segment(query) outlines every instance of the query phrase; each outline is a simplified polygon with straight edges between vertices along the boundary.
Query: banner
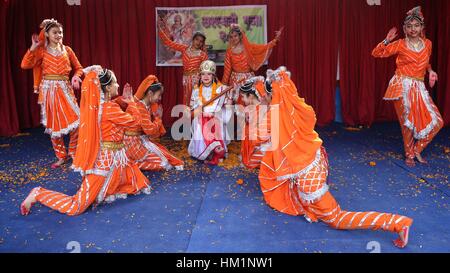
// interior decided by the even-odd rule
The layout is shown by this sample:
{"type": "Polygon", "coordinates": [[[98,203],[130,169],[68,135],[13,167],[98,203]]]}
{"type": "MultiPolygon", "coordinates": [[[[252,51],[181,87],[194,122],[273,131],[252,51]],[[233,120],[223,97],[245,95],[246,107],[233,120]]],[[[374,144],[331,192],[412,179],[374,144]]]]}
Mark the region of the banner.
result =
{"type": "MultiPolygon", "coordinates": [[[[239,6],[201,7],[188,7],[176,8],[156,7],[156,19],[155,26],[158,26],[158,20],[162,20],[166,28],[166,35],[174,42],[187,45],[191,45],[192,36],[196,31],[200,31],[207,37],[206,42],[206,46],[210,60],[213,60],[218,65],[223,65],[226,50],[228,46],[228,35],[231,24],[239,24],[246,34],[249,40],[254,43],[263,44],[267,43],[267,26],[266,5],[243,5],[239,6]]],[[[163,44],[158,35],[156,36],[156,66],[182,66],[181,53],[172,50],[163,44]]]]}

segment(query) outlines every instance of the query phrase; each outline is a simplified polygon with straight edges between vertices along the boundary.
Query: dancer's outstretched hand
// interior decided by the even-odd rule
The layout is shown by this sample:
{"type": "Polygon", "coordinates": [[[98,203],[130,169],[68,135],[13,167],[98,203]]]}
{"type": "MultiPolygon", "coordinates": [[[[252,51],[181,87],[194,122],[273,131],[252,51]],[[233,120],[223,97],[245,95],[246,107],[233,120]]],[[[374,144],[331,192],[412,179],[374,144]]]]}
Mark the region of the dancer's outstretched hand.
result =
{"type": "Polygon", "coordinates": [[[432,70],[430,70],[429,73],[429,84],[431,88],[433,88],[436,82],[437,80],[438,82],[438,77],[437,73],[432,70]]]}
{"type": "Polygon", "coordinates": [[[279,41],[284,29],[284,25],[283,27],[279,29],[279,30],[275,32],[275,40],[278,41],[279,41]]]}
{"type": "Polygon", "coordinates": [[[390,29],[386,37],[386,39],[388,42],[392,42],[397,36],[398,35],[397,30],[397,28],[396,27],[392,27],[394,28],[390,29]]]}
{"type": "Polygon", "coordinates": [[[39,41],[39,36],[37,34],[33,34],[32,37],[32,44],[30,48],[30,51],[34,51],[37,47],[41,45],[41,41],[39,41]]]}

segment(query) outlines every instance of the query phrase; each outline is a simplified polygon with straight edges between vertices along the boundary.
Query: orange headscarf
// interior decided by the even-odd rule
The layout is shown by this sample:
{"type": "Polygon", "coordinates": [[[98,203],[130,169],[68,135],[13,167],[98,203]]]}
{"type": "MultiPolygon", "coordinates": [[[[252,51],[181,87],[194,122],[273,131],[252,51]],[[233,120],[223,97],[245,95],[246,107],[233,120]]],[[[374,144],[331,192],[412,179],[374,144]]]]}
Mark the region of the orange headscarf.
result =
{"type": "MultiPolygon", "coordinates": [[[[140,100],[144,98],[145,91],[154,83],[159,82],[157,77],[154,75],[149,75],[142,81],[137,90],[135,94],[135,97],[140,100]]],[[[150,109],[151,113],[156,113],[159,109],[161,106],[157,103],[153,103],[150,105],[150,109]]],[[[164,126],[160,126],[160,136],[164,135],[166,132],[164,126]]]]}
{"type": "Polygon", "coordinates": [[[102,97],[102,92],[98,75],[102,70],[101,66],[95,65],[84,69],[86,76],[82,83],[81,90],[80,113],[80,122],[77,148],[73,162],[72,168],[84,175],[91,173],[93,171],[100,146],[100,120],[102,97]]]}
{"type": "MultiPolygon", "coordinates": [[[[42,69],[41,65],[38,65],[33,67],[33,84],[34,92],[38,93],[40,83],[42,79],[42,69]]],[[[45,32],[43,27],[39,34],[38,38],[41,43],[40,47],[45,47],[47,42],[45,36],[45,32]]],[[[41,101],[41,99],[38,100],[41,101]]]]}
{"type": "Polygon", "coordinates": [[[135,97],[140,100],[144,98],[145,94],[145,92],[153,83],[158,82],[158,78],[154,75],[149,75],[142,81],[137,90],[135,94],[135,97]]]}
{"type": "Polygon", "coordinates": [[[305,103],[304,99],[298,96],[297,88],[290,78],[289,72],[287,72],[285,67],[281,67],[275,71],[269,70],[267,76],[272,82],[273,97],[271,103],[272,128],[271,129],[272,153],[268,153],[271,158],[264,157],[264,162],[272,168],[275,172],[274,174],[279,181],[297,176],[309,168],[316,161],[322,142],[318,135],[314,130],[316,119],[315,113],[312,107],[305,103]],[[272,126],[277,123],[278,128],[272,126]]]}

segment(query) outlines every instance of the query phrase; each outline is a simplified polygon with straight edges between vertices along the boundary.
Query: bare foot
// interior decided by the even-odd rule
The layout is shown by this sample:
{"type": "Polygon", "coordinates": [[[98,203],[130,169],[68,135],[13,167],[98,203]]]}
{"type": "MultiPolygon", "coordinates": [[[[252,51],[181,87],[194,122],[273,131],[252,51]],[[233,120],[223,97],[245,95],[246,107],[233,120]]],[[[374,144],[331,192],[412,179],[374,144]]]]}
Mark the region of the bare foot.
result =
{"type": "Polygon", "coordinates": [[[400,232],[397,234],[399,234],[399,238],[393,241],[394,245],[399,248],[403,248],[408,244],[409,234],[409,226],[404,226],[400,232]]]}
{"type": "Polygon", "coordinates": [[[405,164],[410,167],[414,167],[415,165],[414,158],[408,158],[405,160],[405,164]]]}
{"type": "Polygon", "coordinates": [[[32,190],[26,198],[21,204],[20,208],[21,214],[25,216],[29,214],[32,206],[36,203],[36,196],[38,188],[36,187],[37,188],[33,188],[32,190]]]}
{"type": "Polygon", "coordinates": [[[422,157],[420,153],[416,153],[415,155],[418,161],[423,164],[427,164],[428,162],[422,157]]]}
{"type": "Polygon", "coordinates": [[[62,165],[67,161],[63,158],[59,159],[57,160],[59,161],[57,161],[51,165],[51,168],[54,169],[61,167],[61,165],[62,165]]]}

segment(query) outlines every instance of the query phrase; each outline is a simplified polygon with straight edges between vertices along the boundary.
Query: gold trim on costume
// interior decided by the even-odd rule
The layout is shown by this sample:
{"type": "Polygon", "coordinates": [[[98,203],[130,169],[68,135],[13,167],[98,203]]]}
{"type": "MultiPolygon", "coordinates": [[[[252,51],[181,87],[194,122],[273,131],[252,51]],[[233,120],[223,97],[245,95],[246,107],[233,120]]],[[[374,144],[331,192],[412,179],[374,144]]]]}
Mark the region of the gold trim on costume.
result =
{"type": "Polygon", "coordinates": [[[44,74],[43,79],[48,80],[64,80],[68,81],[69,79],[69,77],[64,75],[58,75],[48,74],[50,75],[45,75],[44,74]]]}
{"type": "Polygon", "coordinates": [[[420,78],[408,76],[400,74],[397,74],[398,76],[407,78],[418,81],[424,81],[424,78],[420,78]]]}
{"type": "Polygon", "coordinates": [[[143,132],[141,131],[126,131],[123,133],[127,136],[138,136],[143,135],[143,132]]]}
{"type": "Polygon", "coordinates": [[[106,141],[101,143],[101,148],[104,150],[111,150],[116,151],[121,149],[125,147],[125,145],[123,143],[119,142],[112,142],[106,141]]]}

